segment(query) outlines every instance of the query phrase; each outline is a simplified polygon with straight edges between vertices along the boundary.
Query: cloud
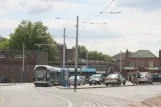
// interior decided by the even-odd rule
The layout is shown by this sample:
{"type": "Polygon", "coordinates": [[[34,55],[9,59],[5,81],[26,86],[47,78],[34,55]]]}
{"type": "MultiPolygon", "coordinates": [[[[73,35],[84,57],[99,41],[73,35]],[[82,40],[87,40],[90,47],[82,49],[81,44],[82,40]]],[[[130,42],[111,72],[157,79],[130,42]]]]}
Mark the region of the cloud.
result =
{"type": "Polygon", "coordinates": [[[143,10],[150,11],[156,10],[160,10],[161,8],[161,0],[159,3],[159,0],[118,0],[117,3],[117,5],[121,7],[136,8],[143,10]]]}
{"type": "Polygon", "coordinates": [[[51,11],[52,9],[52,5],[48,4],[39,4],[41,5],[33,4],[35,5],[31,5],[27,7],[27,10],[29,14],[39,14],[51,11]]]}
{"type": "MultiPolygon", "coordinates": [[[[79,15],[80,17],[79,24],[79,44],[84,45],[90,50],[94,50],[101,51],[108,54],[113,55],[117,53],[121,50],[124,51],[128,49],[135,52],[139,49],[147,49],[151,50],[154,54],[158,54],[158,49],[159,51],[160,46],[159,42],[161,41],[160,34],[161,36],[161,24],[160,20],[161,14],[160,15],[161,9],[157,6],[160,4],[155,4],[150,2],[155,2],[154,0],[148,1],[145,4],[145,0],[129,0],[118,0],[113,3],[106,11],[121,11],[121,14],[102,14],[92,20],[88,21],[95,24],[82,24],[83,21],[86,21],[94,16],[100,12],[104,7],[108,5],[111,0],[102,0],[100,3],[100,0],[78,0],[73,2],[72,0],[65,1],[65,0],[58,1],[58,0],[15,0],[14,2],[11,0],[6,0],[0,3],[0,16],[2,16],[0,19],[0,35],[6,36],[10,34],[18,24],[21,20],[26,19],[33,21],[42,21],[49,29],[54,38],[57,42],[62,43],[63,28],[66,28],[67,36],[72,37],[76,36],[76,27],[75,29],[76,21],[76,16],[79,15]],[[59,20],[53,18],[59,17],[64,19],[59,20]],[[109,24],[100,24],[106,22],[109,24]],[[145,10],[152,10],[150,11],[143,11],[145,10]],[[153,4],[150,6],[149,3],[153,4]]],[[[66,41],[68,48],[70,48],[75,45],[75,39],[67,38],[66,41]]]]}

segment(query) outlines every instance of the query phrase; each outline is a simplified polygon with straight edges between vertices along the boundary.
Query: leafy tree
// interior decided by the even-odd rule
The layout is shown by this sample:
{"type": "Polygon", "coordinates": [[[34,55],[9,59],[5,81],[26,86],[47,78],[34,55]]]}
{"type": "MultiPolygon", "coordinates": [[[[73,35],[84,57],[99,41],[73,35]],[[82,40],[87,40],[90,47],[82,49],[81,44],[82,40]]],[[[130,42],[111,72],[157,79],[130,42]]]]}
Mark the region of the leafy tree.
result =
{"type": "Polygon", "coordinates": [[[84,59],[86,59],[87,53],[88,50],[87,50],[85,46],[78,46],[78,57],[84,59]]]}
{"type": "Polygon", "coordinates": [[[21,21],[17,28],[15,30],[11,35],[10,33],[10,48],[13,49],[19,50],[22,49],[22,44],[25,44],[25,49],[28,50],[35,50],[39,49],[40,51],[48,51],[49,55],[49,60],[51,61],[55,61],[57,58],[57,54],[58,56],[57,52],[56,43],[49,32],[48,31],[48,27],[44,26],[42,22],[34,22],[34,23],[30,21],[26,21],[25,20],[21,21]],[[49,44],[51,45],[40,46],[42,47],[38,48],[35,44],[49,44]]]}
{"type": "Polygon", "coordinates": [[[92,51],[88,51],[88,49],[84,46],[78,46],[78,57],[84,59],[86,59],[87,51],[88,53],[88,60],[94,60],[105,61],[108,62],[106,61],[111,61],[112,60],[110,56],[102,53],[103,52],[92,51]]]}
{"type": "MultiPolygon", "coordinates": [[[[78,58],[82,59],[86,59],[87,53],[88,51],[86,47],[84,46],[79,45],[78,48],[78,58]]],[[[75,49],[75,47],[71,47],[74,49],[75,49]]]]}
{"type": "Polygon", "coordinates": [[[7,38],[1,37],[0,38],[0,48],[1,50],[5,50],[9,49],[9,40],[7,38]]]}

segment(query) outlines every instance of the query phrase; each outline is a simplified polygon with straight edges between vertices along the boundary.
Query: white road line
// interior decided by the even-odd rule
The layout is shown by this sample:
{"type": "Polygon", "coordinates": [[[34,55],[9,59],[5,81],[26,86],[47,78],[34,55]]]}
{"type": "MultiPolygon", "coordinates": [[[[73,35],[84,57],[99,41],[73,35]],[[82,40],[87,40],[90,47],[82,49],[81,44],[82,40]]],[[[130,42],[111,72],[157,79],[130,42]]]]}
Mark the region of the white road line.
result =
{"type": "MultiPolygon", "coordinates": [[[[46,95],[50,95],[54,96],[60,99],[62,99],[68,102],[69,106],[68,104],[68,107],[72,107],[72,103],[67,99],[56,95],[56,96],[55,95],[50,93],[51,94],[48,94],[46,95]]],[[[43,89],[42,89],[40,90],[45,90],[43,89]]]]}
{"type": "Polygon", "coordinates": [[[146,101],[143,101],[143,102],[148,104],[152,106],[153,107],[158,107],[153,104],[146,101]]]}
{"type": "MultiPolygon", "coordinates": [[[[117,102],[113,100],[105,98],[99,97],[95,98],[98,99],[105,99],[107,101],[111,101],[109,102],[100,102],[106,105],[107,104],[111,104],[117,106],[115,107],[119,107],[119,105],[117,105],[117,102]]],[[[104,106],[103,104],[102,106],[104,106]]]]}
{"type": "Polygon", "coordinates": [[[0,105],[2,103],[4,99],[0,96],[0,105]]]}
{"type": "Polygon", "coordinates": [[[87,102],[86,101],[83,105],[83,107],[93,107],[87,102]]]}
{"type": "Polygon", "coordinates": [[[48,94],[46,95],[51,95],[56,97],[60,99],[62,99],[68,102],[69,106],[68,104],[68,107],[72,107],[72,103],[67,99],[59,96],[55,96],[54,94],[48,94]]]}
{"type": "Polygon", "coordinates": [[[64,100],[68,102],[69,106],[68,104],[68,107],[72,107],[72,103],[68,100],[65,98],[58,96],[54,96],[56,97],[64,100]]]}
{"type": "Polygon", "coordinates": [[[136,99],[124,98],[126,97],[121,97],[109,96],[110,97],[118,98],[130,101],[134,102],[134,103],[138,105],[136,106],[142,107],[142,106],[139,101],[135,100],[136,99]]]}

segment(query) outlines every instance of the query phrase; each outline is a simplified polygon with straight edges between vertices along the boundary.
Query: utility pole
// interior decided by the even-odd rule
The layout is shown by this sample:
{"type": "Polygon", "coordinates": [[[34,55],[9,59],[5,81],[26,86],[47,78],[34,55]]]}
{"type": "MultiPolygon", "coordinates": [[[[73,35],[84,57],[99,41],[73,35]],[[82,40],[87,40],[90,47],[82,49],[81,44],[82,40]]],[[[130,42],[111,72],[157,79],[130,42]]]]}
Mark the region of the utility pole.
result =
{"type": "Polygon", "coordinates": [[[63,71],[62,80],[62,84],[64,87],[64,83],[65,79],[64,77],[65,75],[65,50],[66,48],[65,43],[65,39],[66,29],[64,28],[63,43],[63,71]]]}
{"type": "Polygon", "coordinates": [[[121,61],[122,63],[121,58],[121,49],[120,51],[120,74],[122,71],[122,64],[121,61]]]}
{"type": "Polygon", "coordinates": [[[78,34],[79,20],[79,16],[77,16],[77,20],[76,31],[76,44],[75,57],[75,79],[74,88],[74,92],[76,92],[77,86],[77,73],[78,59],[78,34]]]}
{"type": "Polygon", "coordinates": [[[138,57],[139,59],[138,51],[137,54],[137,72],[139,68],[139,64],[138,57]]]}
{"type": "Polygon", "coordinates": [[[88,69],[88,52],[87,50],[86,57],[86,66],[88,69]]]}
{"type": "Polygon", "coordinates": [[[23,83],[24,75],[24,61],[25,55],[24,57],[25,49],[25,44],[23,44],[23,56],[22,65],[21,78],[21,83],[23,83]]]}

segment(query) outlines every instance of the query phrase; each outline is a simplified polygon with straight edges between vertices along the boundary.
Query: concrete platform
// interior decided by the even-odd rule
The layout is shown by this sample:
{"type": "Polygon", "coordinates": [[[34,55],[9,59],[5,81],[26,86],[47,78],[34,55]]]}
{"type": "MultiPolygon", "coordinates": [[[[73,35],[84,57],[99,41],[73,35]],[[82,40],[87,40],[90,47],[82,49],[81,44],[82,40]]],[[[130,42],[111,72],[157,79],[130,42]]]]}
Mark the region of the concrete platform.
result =
{"type": "Polygon", "coordinates": [[[9,86],[16,85],[16,83],[0,83],[0,86],[9,86]]]}
{"type": "MultiPolygon", "coordinates": [[[[113,85],[115,86],[111,85],[107,86],[105,84],[99,85],[91,85],[87,84],[85,85],[77,86],[77,89],[84,89],[97,88],[101,88],[114,87],[118,87],[122,86],[120,87],[128,86],[132,86],[134,85],[130,82],[126,82],[126,85],[119,85],[121,86],[113,85]]],[[[72,85],[69,87],[71,88],[67,87],[57,86],[57,88],[62,89],[74,89],[74,86],[72,85]]]]}
{"type": "MultiPolygon", "coordinates": [[[[107,86],[105,84],[99,85],[90,85],[86,84],[86,85],[77,86],[77,89],[85,89],[98,88],[102,88],[115,87],[121,87],[134,86],[140,86],[153,85],[157,85],[161,84],[161,82],[155,82],[152,84],[142,84],[134,85],[134,84],[130,82],[126,82],[126,85],[119,85],[121,86],[113,85],[115,86],[111,85],[107,86]]],[[[72,86],[69,87],[71,88],[67,87],[57,86],[57,88],[62,89],[74,89],[74,88],[73,84],[72,86]]]]}

